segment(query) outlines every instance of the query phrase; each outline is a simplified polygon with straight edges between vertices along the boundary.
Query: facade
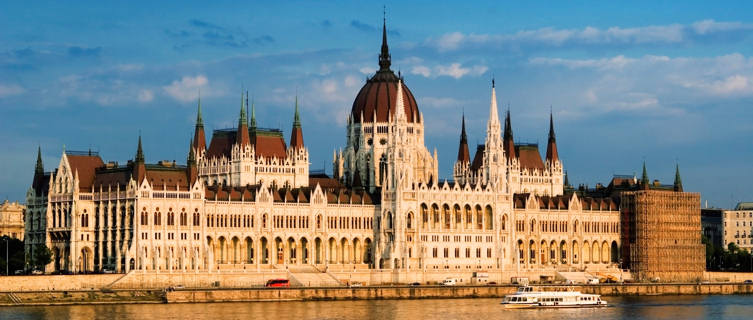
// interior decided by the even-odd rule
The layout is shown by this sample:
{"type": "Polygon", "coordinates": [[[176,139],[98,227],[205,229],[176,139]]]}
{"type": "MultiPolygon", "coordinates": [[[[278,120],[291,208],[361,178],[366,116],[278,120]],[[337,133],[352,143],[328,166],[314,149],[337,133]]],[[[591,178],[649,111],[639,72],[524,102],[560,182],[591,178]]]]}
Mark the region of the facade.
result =
{"type": "Polygon", "coordinates": [[[97,153],[64,151],[54,171],[46,174],[39,156],[34,181],[26,196],[29,207],[26,235],[34,243],[45,243],[55,254],[48,271],[89,272],[107,270],[122,272],[133,270],[165,272],[251,271],[285,268],[300,270],[333,270],[386,269],[396,272],[437,270],[488,271],[548,271],[605,270],[616,267],[621,246],[619,208],[613,198],[581,195],[565,190],[564,167],[558,155],[552,116],[546,154],[543,160],[537,145],[514,143],[510,112],[505,115],[504,132],[498,113],[495,88],[493,81],[485,141],[471,160],[463,118],[461,122],[459,153],[452,173],[455,181],[440,181],[437,151],[430,152],[424,143],[424,118],[402,76],[392,71],[385,26],[378,70],[366,83],[356,97],[346,123],[347,146],[333,153],[333,177],[309,171],[309,152],[304,144],[297,99],[290,140],[286,142],[280,130],[257,128],[253,104],[247,119],[248,95],[241,97],[238,128],[215,130],[207,148],[200,103],[185,167],[169,161],[146,164],[140,136],[135,157],[124,165],[103,161],[97,153]]]}
{"type": "Polygon", "coordinates": [[[656,180],[653,184],[649,184],[644,163],[643,177],[638,190],[619,192],[622,218],[621,230],[622,234],[622,245],[624,263],[630,268],[635,278],[640,281],[652,280],[669,281],[696,281],[701,278],[705,269],[705,248],[701,240],[701,224],[700,193],[683,192],[678,168],[674,185],[662,186],[656,180]]]}
{"type": "Polygon", "coordinates": [[[6,236],[24,241],[24,224],[26,207],[23,205],[16,202],[11,203],[6,199],[0,206],[0,236],[6,236]]]}
{"type": "Polygon", "coordinates": [[[741,202],[732,210],[721,210],[722,220],[721,225],[723,232],[723,245],[725,249],[728,244],[733,243],[742,249],[748,250],[749,252],[753,250],[753,202],[741,202]]]}
{"type": "Polygon", "coordinates": [[[725,240],[723,236],[723,209],[713,208],[701,209],[701,217],[702,233],[708,240],[712,244],[717,247],[726,247],[725,240]]]}

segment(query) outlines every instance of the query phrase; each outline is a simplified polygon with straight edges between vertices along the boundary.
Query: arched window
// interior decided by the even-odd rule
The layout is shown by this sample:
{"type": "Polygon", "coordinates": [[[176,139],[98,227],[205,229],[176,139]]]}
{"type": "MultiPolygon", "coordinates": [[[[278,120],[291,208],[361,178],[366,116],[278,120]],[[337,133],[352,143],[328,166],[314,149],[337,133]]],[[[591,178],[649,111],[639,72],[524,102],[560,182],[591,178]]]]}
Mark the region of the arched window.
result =
{"type": "Polygon", "coordinates": [[[387,229],[392,229],[393,227],[393,220],[392,213],[390,212],[388,212],[387,217],[387,229]]]}
{"type": "Polygon", "coordinates": [[[169,213],[168,211],[167,224],[167,225],[171,226],[174,225],[174,214],[171,210],[169,213]]]}
{"type": "Polygon", "coordinates": [[[386,181],[387,174],[387,159],[385,154],[384,154],[380,157],[379,164],[379,173],[380,185],[384,185],[386,181]]]}
{"type": "Polygon", "coordinates": [[[182,213],[181,211],[180,221],[180,225],[182,226],[186,226],[187,224],[187,214],[184,210],[182,213]]]}
{"type": "Polygon", "coordinates": [[[407,216],[406,223],[407,228],[410,229],[412,228],[412,214],[410,211],[407,216]]]}
{"type": "Polygon", "coordinates": [[[428,208],[426,204],[422,203],[421,206],[421,212],[422,228],[426,228],[429,219],[428,216],[428,208]]]}
{"type": "Polygon", "coordinates": [[[161,214],[158,210],[156,213],[155,211],[153,218],[154,216],[154,221],[153,225],[161,225],[161,214]]]}
{"type": "Polygon", "coordinates": [[[262,218],[262,228],[266,228],[267,224],[267,216],[265,213],[262,218]]]}

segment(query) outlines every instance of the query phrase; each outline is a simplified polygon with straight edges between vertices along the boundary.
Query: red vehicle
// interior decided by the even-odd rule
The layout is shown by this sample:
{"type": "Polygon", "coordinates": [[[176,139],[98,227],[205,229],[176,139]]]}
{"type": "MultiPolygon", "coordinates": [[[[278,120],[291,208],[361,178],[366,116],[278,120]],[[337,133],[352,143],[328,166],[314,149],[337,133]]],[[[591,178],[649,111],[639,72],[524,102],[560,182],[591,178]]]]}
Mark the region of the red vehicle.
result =
{"type": "Polygon", "coordinates": [[[289,280],[285,279],[271,279],[266,282],[265,287],[273,287],[271,288],[278,287],[290,287],[290,283],[289,280]]]}

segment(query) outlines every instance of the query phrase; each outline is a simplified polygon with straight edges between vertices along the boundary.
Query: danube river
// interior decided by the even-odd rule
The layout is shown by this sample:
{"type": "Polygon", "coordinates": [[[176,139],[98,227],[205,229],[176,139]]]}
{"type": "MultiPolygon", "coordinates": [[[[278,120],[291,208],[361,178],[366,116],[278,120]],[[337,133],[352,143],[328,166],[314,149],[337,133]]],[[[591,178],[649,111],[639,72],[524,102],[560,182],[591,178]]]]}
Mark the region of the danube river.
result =
{"type": "Polygon", "coordinates": [[[653,296],[631,297],[605,297],[610,303],[610,307],[581,309],[513,310],[505,310],[499,303],[500,299],[452,299],[341,301],[231,303],[187,304],[153,304],[11,307],[0,308],[0,319],[136,319],[140,320],[163,319],[356,319],[407,319],[411,320],[430,319],[501,319],[505,318],[568,319],[749,319],[753,316],[753,296],[737,295],[717,295],[713,296],[653,296]]]}

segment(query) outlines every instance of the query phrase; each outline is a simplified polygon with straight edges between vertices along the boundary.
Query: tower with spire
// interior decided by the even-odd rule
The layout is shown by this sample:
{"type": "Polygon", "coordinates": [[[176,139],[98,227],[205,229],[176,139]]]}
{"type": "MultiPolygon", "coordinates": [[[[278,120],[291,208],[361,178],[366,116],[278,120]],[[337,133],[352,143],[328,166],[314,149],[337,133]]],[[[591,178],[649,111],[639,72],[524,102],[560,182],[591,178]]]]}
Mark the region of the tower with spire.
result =
{"type": "Polygon", "coordinates": [[[493,185],[502,190],[507,185],[505,177],[506,173],[505,166],[505,153],[502,142],[500,138],[501,134],[501,127],[498,112],[496,90],[495,80],[492,78],[491,99],[489,111],[489,118],[487,124],[483,163],[483,168],[480,173],[481,183],[493,185]]]}
{"type": "Polygon", "coordinates": [[[198,159],[203,159],[206,154],[206,138],[204,129],[204,125],[202,116],[201,103],[201,99],[200,94],[198,98],[197,115],[194,134],[192,141],[192,147],[193,151],[198,159]]]}
{"type": "Polygon", "coordinates": [[[240,113],[236,135],[235,143],[232,148],[231,157],[230,179],[233,186],[243,186],[255,183],[254,166],[255,163],[252,143],[248,126],[248,121],[246,112],[247,100],[247,95],[242,92],[241,97],[240,113]]]}
{"type": "Polygon", "coordinates": [[[453,176],[456,183],[464,184],[469,183],[471,178],[470,165],[470,156],[467,139],[466,127],[465,122],[465,117],[463,113],[461,123],[461,130],[460,139],[457,157],[456,161],[453,168],[453,176]]]}
{"type": "Polygon", "coordinates": [[[549,130],[545,163],[546,169],[549,175],[550,193],[552,195],[556,195],[563,194],[564,190],[563,175],[563,167],[560,159],[558,155],[553,120],[553,114],[550,110],[550,115],[549,130]]]}
{"type": "Polygon", "coordinates": [[[679,164],[676,164],[676,169],[674,181],[673,186],[673,190],[676,192],[683,192],[683,187],[679,169],[679,164]]]}

